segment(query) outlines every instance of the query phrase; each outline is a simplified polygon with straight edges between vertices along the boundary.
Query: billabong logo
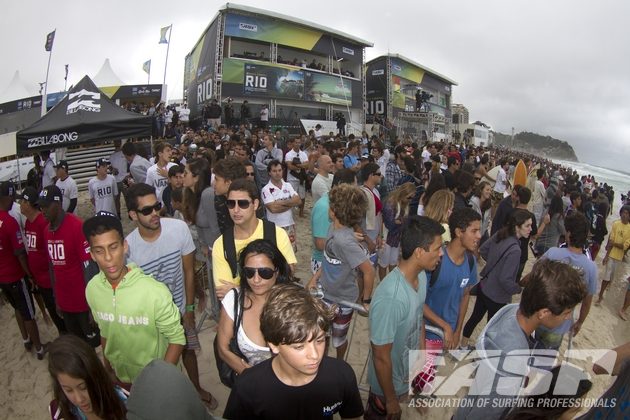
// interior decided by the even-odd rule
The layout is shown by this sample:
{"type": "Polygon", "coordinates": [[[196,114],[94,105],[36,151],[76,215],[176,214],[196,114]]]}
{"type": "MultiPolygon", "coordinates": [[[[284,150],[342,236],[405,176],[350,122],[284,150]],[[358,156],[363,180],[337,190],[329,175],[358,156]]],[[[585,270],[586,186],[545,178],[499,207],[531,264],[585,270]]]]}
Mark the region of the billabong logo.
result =
{"type": "Polygon", "coordinates": [[[240,22],[239,25],[239,29],[248,31],[257,32],[257,25],[253,24],[246,23],[240,22]]]}
{"type": "Polygon", "coordinates": [[[384,75],[384,69],[375,69],[377,70],[373,70],[372,73],[373,76],[384,75]]]}
{"type": "Polygon", "coordinates": [[[80,91],[73,93],[69,94],[69,102],[67,108],[67,115],[75,113],[80,110],[91,112],[101,112],[101,104],[93,101],[100,101],[100,93],[93,92],[82,89],[80,91]]]}

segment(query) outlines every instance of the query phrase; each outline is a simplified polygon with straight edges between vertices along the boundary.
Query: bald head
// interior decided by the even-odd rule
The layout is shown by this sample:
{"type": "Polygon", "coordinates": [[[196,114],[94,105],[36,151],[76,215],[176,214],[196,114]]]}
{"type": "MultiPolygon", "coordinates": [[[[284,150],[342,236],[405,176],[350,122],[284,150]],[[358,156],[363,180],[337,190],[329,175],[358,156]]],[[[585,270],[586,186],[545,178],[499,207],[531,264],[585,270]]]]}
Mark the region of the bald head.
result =
{"type": "Polygon", "coordinates": [[[318,173],[323,176],[326,177],[333,172],[333,162],[330,156],[328,155],[323,155],[321,156],[320,156],[317,162],[318,168],[318,173]]]}

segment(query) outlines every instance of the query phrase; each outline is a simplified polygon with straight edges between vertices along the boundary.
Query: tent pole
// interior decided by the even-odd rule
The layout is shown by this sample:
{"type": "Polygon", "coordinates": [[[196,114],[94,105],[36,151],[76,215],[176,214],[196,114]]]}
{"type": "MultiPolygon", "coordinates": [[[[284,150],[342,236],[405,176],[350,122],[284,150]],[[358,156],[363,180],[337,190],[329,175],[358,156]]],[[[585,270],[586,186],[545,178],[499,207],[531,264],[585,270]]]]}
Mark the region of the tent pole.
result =
{"type": "Polygon", "coordinates": [[[17,173],[18,187],[19,187],[21,183],[20,168],[20,164],[19,155],[16,154],[16,161],[17,173]]]}
{"type": "Polygon", "coordinates": [[[153,137],[151,134],[150,139],[150,155],[154,154],[153,153],[154,148],[153,147],[153,137]]]}

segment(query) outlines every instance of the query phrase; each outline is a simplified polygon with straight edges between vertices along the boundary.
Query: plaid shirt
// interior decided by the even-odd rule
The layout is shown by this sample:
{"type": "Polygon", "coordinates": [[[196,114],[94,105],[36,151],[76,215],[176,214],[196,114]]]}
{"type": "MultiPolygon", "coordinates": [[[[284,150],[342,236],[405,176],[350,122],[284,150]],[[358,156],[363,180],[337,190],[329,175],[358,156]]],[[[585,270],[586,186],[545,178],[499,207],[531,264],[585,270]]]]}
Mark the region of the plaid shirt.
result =
{"type": "Polygon", "coordinates": [[[386,171],[386,179],[387,193],[391,192],[398,186],[398,182],[403,174],[399,167],[397,163],[393,161],[387,162],[386,171]]]}

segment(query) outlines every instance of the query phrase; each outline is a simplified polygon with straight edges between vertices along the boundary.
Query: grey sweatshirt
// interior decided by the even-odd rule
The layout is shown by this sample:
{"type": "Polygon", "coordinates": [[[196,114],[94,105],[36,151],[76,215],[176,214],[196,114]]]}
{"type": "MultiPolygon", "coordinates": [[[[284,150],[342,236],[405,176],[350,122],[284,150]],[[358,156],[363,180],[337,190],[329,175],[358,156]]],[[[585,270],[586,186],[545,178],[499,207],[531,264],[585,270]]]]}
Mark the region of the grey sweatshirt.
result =
{"type": "Polygon", "coordinates": [[[483,330],[476,344],[476,348],[480,359],[473,383],[469,391],[468,399],[474,400],[474,404],[464,404],[454,415],[454,420],[490,420],[503,418],[509,409],[492,403],[502,399],[518,396],[523,377],[527,374],[530,347],[528,338],[518,323],[517,318],[518,304],[511,304],[504,307],[491,319],[483,330]],[[508,363],[504,358],[511,352],[513,352],[508,363]],[[503,366],[509,366],[509,371],[503,369],[503,366]],[[504,378],[515,378],[513,380],[504,378]]]}
{"type": "Polygon", "coordinates": [[[511,303],[512,295],[519,293],[521,288],[516,281],[516,276],[519,268],[521,252],[519,240],[514,236],[510,236],[500,242],[496,243],[496,235],[492,235],[480,248],[480,254],[486,262],[486,265],[479,275],[482,280],[481,288],[485,296],[497,303],[511,303]]]}

